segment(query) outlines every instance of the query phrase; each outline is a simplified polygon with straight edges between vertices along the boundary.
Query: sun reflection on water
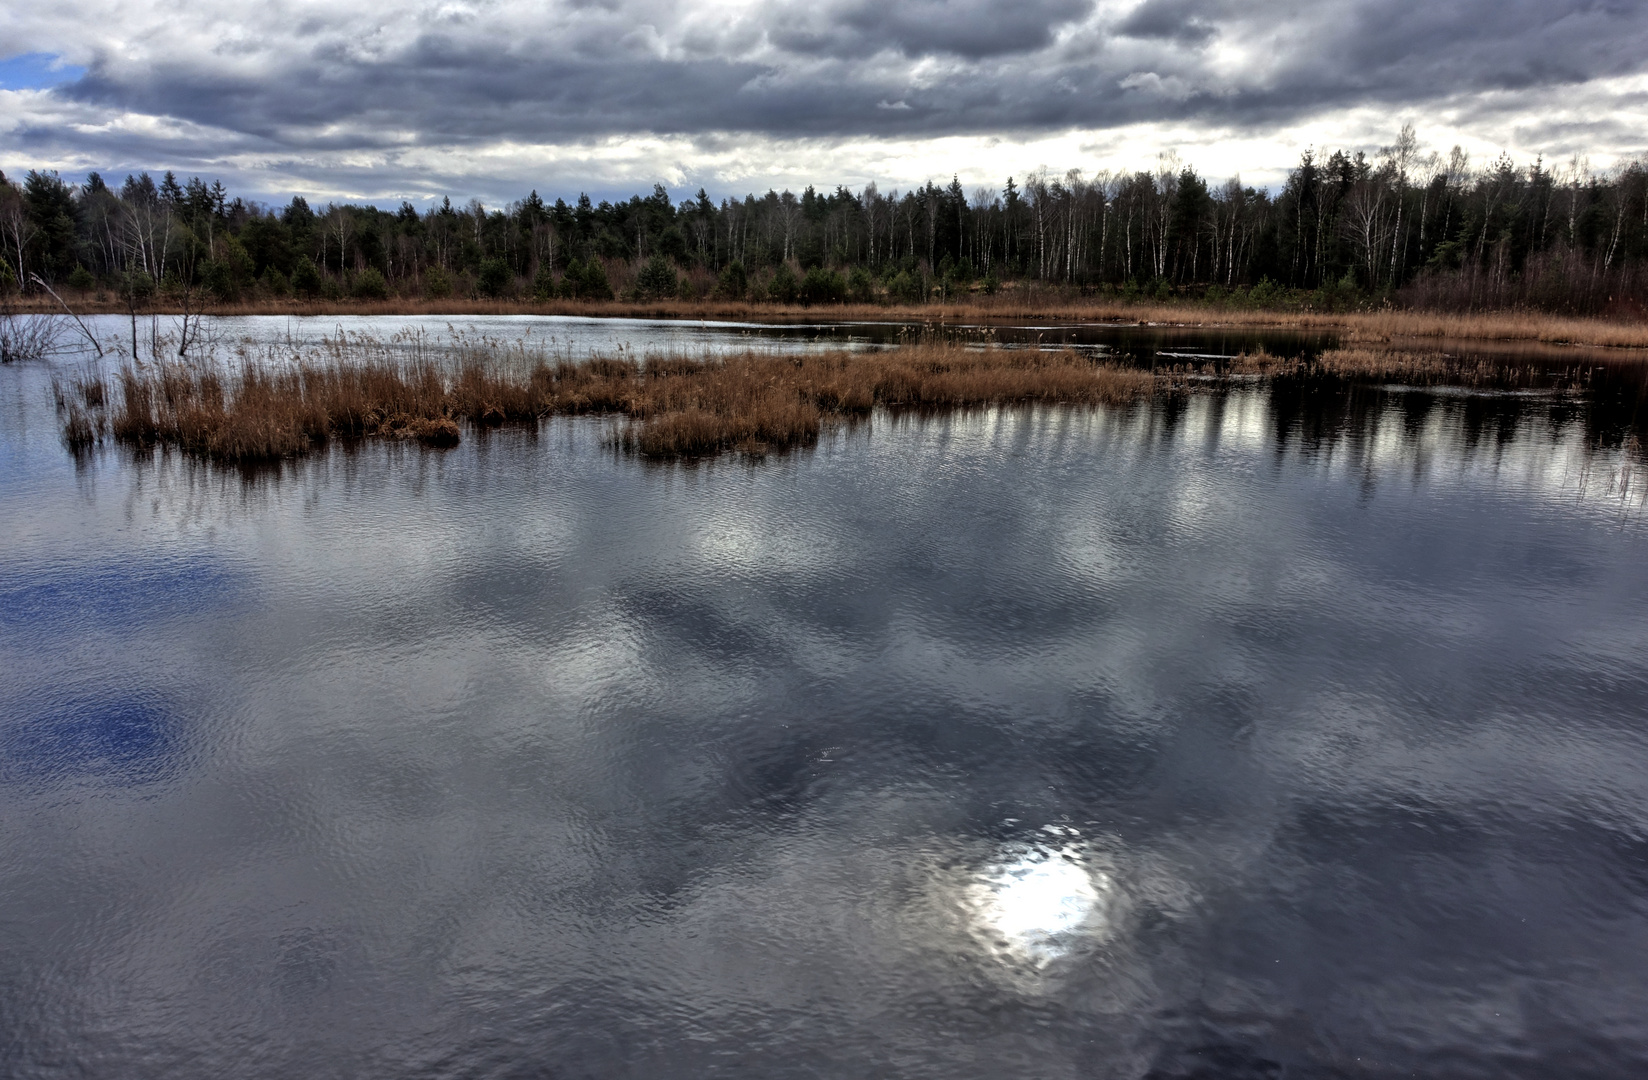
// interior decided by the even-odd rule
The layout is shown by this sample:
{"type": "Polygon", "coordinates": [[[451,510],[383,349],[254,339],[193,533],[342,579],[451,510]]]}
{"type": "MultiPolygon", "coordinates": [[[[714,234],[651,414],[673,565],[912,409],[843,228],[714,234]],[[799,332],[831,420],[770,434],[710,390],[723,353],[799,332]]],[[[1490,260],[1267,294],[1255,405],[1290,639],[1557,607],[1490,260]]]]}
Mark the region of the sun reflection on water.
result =
{"type": "Polygon", "coordinates": [[[1034,840],[1011,845],[980,870],[966,888],[966,900],[974,932],[998,955],[1043,966],[1081,946],[1104,937],[1109,928],[1114,890],[1112,877],[1092,864],[1091,854],[1076,829],[1050,824],[1034,840]]]}

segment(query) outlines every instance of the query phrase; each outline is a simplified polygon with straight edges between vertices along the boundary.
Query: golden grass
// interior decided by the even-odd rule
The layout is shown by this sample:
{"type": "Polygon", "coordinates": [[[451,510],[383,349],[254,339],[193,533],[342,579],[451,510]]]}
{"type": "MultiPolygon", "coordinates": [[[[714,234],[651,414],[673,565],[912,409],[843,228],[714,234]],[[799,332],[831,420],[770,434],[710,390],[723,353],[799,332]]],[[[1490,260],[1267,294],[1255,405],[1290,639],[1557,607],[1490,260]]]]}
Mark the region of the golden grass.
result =
{"type": "Polygon", "coordinates": [[[1571,381],[1574,373],[1544,370],[1532,364],[1509,364],[1489,359],[1465,357],[1437,350],[1414,350],[1361,345],[1324,351],[1312,359],[1277,357],[1263,350],[1240,354],[1225,368],[1229,374],[1270,376],[1321,374],[1348,380],[1371,380],[1429,387],[1444,385],[1507,389],[1540,385],[1559,387],[1571,381]]]}
{"type": "Polygon", "coordinates": [[[231,377],[214,370],[177,365],[141,371],[128,369],[120,374],[121,396],[108,422],[116,440],[137,446],[168,445],[201,456],[230,461],[272,460],[300,455],[334,437],[381,436],[417,440],[433,446],[457,445],[460,429],[447,413],[445,384],[439,373],[427,365],[399,371],[386,365],[302,367],[283,371],[249,362],[231,377]]]}
{"type": "Polygon", "coordinates": [[[431,362],[396,363],[386,359],[281,365],[247,360],[231,375],[210,367],[175,365],[122,371],[118,404],[106,410],[108,430],[118,442],[136,446],[164,445],[224,462],[272,460],[301,455],[333,438],[379,437],[413,439],[435,447],[457,444],[460,420],[483,426],[527,422],[558,414],[607,413],[626,417],[618,442],[648,457],[681,457],[734,449],[757,453],[812,443],[826,424],[879,406],[935,409],[1024,402],[1099,404],[1133,401],[1150,393],[1159,381],[1151,373],[1098,363],[1072,352],[977,350],[933,343],[884,352],[833,352],[796,356],[752,352],[705,360],[669,359],[509,364],[475,353],[448,371],[431,362]]]}

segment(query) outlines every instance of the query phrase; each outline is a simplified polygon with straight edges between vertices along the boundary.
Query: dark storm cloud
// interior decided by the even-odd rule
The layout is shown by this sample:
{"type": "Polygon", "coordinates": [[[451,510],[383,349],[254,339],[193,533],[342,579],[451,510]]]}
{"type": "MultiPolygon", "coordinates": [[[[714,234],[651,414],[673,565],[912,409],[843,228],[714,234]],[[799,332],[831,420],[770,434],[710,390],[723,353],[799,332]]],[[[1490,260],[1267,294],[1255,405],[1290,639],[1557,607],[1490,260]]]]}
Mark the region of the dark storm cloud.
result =
{"type": "Polygon", "coordinates": [[[899,4],[868,0],[854,0],[848,3],[789,9],[793,19],[773,28],[770,39],[779,46],[797,54],[822,54],[851,60],[891,48],[909,57],[949,53],[974,60],[1039,50],[1052,42],[1056,30],[1087,15],[1092,10],[1090,0],[1025,0],[1007,4],[994,0],[913,0],[899,4]]]}
{"type": "Polygon", "coordinates": [[[1152,38],[1173,40],[1192,45],[1200,44],[1217,34],[1213,9],[1215,5],[1195,0],[1146,0],[1116,26],[1116,32],[1125,36],[1148,39],[1152,38]]]}

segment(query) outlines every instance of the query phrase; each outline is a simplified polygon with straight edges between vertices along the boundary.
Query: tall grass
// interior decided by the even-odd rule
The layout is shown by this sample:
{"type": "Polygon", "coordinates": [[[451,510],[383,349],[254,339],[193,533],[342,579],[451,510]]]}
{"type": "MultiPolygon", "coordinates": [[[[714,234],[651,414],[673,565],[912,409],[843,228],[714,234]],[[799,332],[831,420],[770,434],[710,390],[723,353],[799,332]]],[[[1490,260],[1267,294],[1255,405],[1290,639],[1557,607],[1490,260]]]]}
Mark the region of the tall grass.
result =
{"type": "Polygon", "coordinates": [[[1588,368],[1553,369],[1531,364],[1509,364],[1479,357],[1467,357],[1436,350],[1417,350],[1359,345],[1325,351],[1311,359],[1275,356],[1262,349],[1235,357],[1225,370],[1234,375],[1287,376],[1316,375],[1348,380],[1395,382],[1416,386],[1454,386],[1502,389],[1540,387],[1548,389],[1572,389],[1583,385],[1588,368]]]}
{"type": "Polygon", "coordinates": [[[208,368],[173,365],[143,370],[128,368],[119,375],[120,399],[110,419],[114,439],[137,446],[164,445],[202,456],[229,461],[273,460],[300,455],[334,437],[384,436],[415,439],[436,446],[457,444],[460,432],[447,410],[445,381],[429,364],[398,368],[379,362],[360,365],[301,366],[285,371],[248,361],[230,375],[208,368]]]}
{"type": "Polygon", "coordinates": [[[67,380],[54,376],[52,389],[65,443],[77,454],[89,449],[97,443],[106,417],[105,411],[108,400],[107,386],[100,376],[82,376],[67,380]]]}
{"type": "Polygon", "coordinates": [[[757,453],[812,443],[827,423],[880,406],[933,409],[1020,402],[1101,404],[1131,401],[1150,393],[1158,380],[1146,372],[1099,363],[1075,353],[972,349],[929,343],[885,352],[838,352],[792,356],[753,352],[714,358],[594,359],[581,363],[472,353],[450,368],[428,359],[400,362],[380,354],[355,363],[336,351],[329,359],[288,364],[245,358],[236,370],[181,364],[124,369],[117,378],[119,398],[106,413],[112,438],[131,446],[166,446],[222,461],[267,461],[301,455],[336,438],[401,438],[436,446],[456,445],[463,421],[480,426],[530,422],[552,415],[598,413],[622,416],[619,444],[650,457],[692,456],[733,449],[757,453]]]}

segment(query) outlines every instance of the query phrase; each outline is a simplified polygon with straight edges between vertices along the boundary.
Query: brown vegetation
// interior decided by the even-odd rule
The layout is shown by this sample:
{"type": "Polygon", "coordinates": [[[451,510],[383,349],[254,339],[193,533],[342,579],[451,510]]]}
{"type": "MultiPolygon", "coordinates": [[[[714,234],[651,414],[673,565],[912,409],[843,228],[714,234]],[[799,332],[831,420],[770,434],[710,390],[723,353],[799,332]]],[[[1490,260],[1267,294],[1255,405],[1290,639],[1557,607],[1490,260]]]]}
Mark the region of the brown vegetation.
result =
{"type": "Polygon", "coordinates": [[[941,339],[884,351],[834,351],[796,355],[750,352],[711,358],[553,360],[521,351],[476,350],[442,364],[440,358],[397,359],[390,351],[340,339],[322,353],[298,359],[244,357],[234,370],[196,362],[125,369],[112,390],[99,379],[81,379],[56,387],[65,440],[76,450],[90,446],[106,433],[126,445],[171,447],[219,461],[271,461],[303,454],[333,439],[393,438],[441,448],[459,443],[462,422],[481,427],[528,423],[553,415],[604,414],[623,418],[614,441],[648,458],[690,457],[732,450],[757,453],[811,444],[827,426],[876,408],[937,410],[1020,403],[1095,405],[1131,403],[1159,392],[1215,387],[1226,378],[1327,376],[1346,380],[1504,388],[1580,388],[1589,369],[1501,363],[1439,351],[1356,345],[1305,358],[1278,357],[1262,350],[1229,360],[1148,371],[1102,362],[1078,352],[972,347],[941,339]]]}
{"type": "Polygon", "coordinates": [[[135,446],[161,445],[224,461],[272,460],[299,455],[334,438],[390,437],[444,447],[458,443],[460,420],[483,426],[527,422],[555,414],[611,413],[627,418],[619,443],[649,457],[678,457],[736,449],[753,453],[808,444],[830,420],[868,411],[878,405],[896,408],[955,408],[998,403],[1121,403],[1149,394],[1158,379],[1150,373],[1101,364],[1075,353],[968,349],[951,345],[918,345],[888,352],[834,352],[796,356],[751,353],[702,360],[680,359],[504,362],[486,354],[470,355],[449,370],[431,361],[400,363],[385,359],[286,364],[248,359],[232,375],[210,366],[179,364],[122,371],[116,405],[64,411],[83,437],[78,415],[102,417],[115,440],[135,446]]]}
{"type": "Polygon", "coordinates": [[[102,378],[76,378],[66,383],[54,379],[53,392],[66,444],[77,453],[93,446],[98,440],[101,418],[107,402],[107,388],[102,378]]]}
{"type": "Polygon", "coordinates": [[[1235,357],[1226,368],[1227,374],[1268,376],[1325,375],[1347,380],[1394,382],[1415,386],[1456,386],[1503,389],[1539,386],[1549,389],[1566,389],[1582,380],[1585,369],[1553,370],[1534,364],[1514,364],[1476,357],[1467,357],[1435,350],[1410,350],[1357,346],[1328,350],[1311,359],[1275,356],[1263,350],[1235,357]]]}

